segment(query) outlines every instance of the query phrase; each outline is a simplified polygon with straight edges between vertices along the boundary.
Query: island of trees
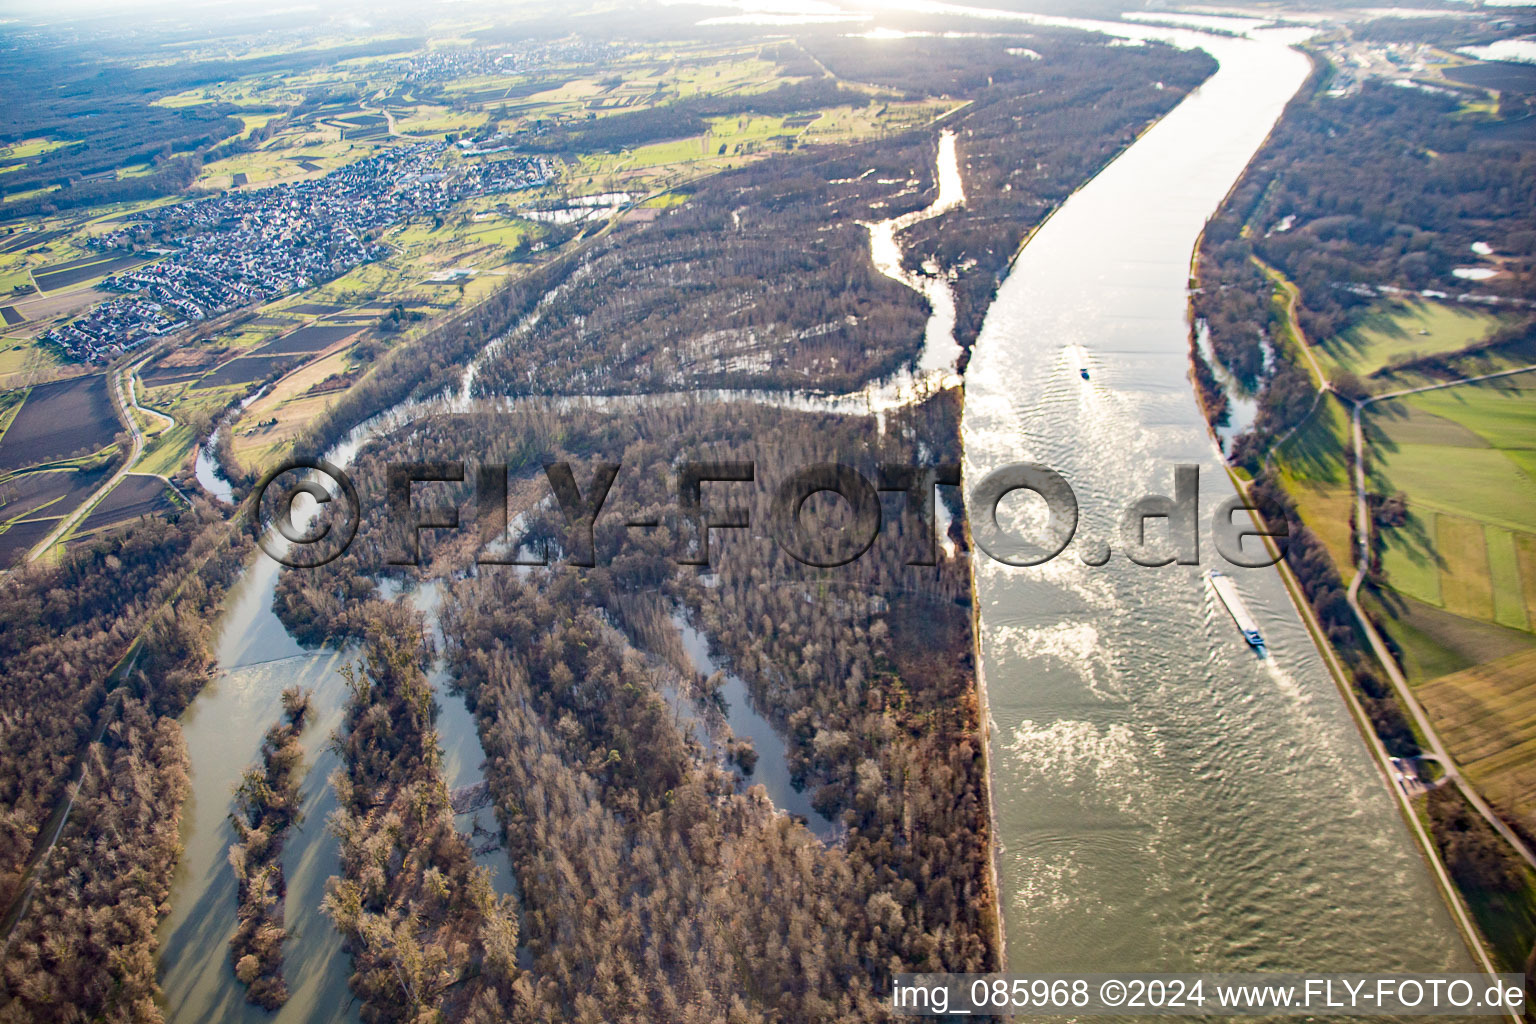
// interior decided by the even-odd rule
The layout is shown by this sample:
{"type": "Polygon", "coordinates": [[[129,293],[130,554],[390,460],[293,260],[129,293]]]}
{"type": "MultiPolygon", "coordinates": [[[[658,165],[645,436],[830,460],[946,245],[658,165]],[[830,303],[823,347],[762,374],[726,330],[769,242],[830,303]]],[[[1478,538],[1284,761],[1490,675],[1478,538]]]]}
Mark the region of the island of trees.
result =
{"type": "Polygon", "coordinates": [[[240,981],[247,986],[247,1000],[266,1009],[275,1009],[287,1001],[288,992],[282,971],[283,958],[285,882],[281,855],[287,832],[299,819],[299,786],[301,782],[303,751],[298,738],[310,713],[311,694],[291,686],[283,692],[284,717],[267,731],[261,747],[261,765],[245,771],[235,796],[236,812],[230,817],[238,840],[230,848],[229,859],[238,883],[238,928],[230,943],[230,958],[240,981]]]}

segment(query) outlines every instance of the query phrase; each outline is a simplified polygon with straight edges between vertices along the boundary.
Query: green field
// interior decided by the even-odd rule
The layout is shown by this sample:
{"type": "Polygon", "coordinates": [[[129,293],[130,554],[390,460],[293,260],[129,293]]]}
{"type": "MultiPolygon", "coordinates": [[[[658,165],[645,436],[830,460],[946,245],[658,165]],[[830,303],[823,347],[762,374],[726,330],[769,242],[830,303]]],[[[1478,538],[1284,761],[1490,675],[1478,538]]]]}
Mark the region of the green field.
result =
{"type": "Polygon", "coordinates": [[[430,104],[420,104],[411,109],[409,113],[395,118],[396,130],[403,134],[440,136],[450,133],[474,133],[487,124],[488,115],[480,112],[456,111],[446,106],[430,104]]]}
{"type": "Polygon", "coordinates": [[[430,272],[452,266],[493,267],[507,262],[515,247],[525,238],[535,241],[547,231],[542,225],[510,215],[490,210],[479,213],[458,215],[438,228],[427,222],[414,222],[390,234],[386,240],[404,251],[385,262],[398,264],[403,274],[424,276],[430,272]]]}
{"type": "Polygon", "coordinates": [[[1494,619],[1499,624],[1522,630],[1529,629],[1530,625],[1525,603],[1514,533],[1489,524],[1484,531],[1493,593],[1494,619]]]}
{"type": "Polygon", "coordinates": [[[1495,953],[1495,964],[1502,963],[1504,969],[1517,974],[1524,966],[1521,953],[1528,955],[1536,938],[1536,877],[1529,870],[1521,870],[1523,885],[1513,893],[1492,892],[1470,888],[1463,888],[1479,926],[1484,932],[1495,953]]]}
{"type": "Polygon", "coordinates": [[[1523,586],[1527,618],[1532,627],[1536,627],[1536,537],[1528,534],[1514,534],[1513,539],[1516,551],[1518,569],[1523,586]]]}
{"type": "Polygon", "coordinates": [[[1308,417],[1277,449],[1277,456],[1288,478],[1306,482],[1348,484],[1345,458],[1349,443],[1349,414],[1343,401],[1329,393],[1317,404],[1308,417]]]}
{"type": "MultiPolygon", "coordinates": [[[[1536,827],[1536,569],[1536,372],[1381,401],[1370,406],[1365,425],[1371,492],[1382,495],[1405,494],[1409,511],[1405,525],[1378,531],[1388,588],[1363,594],[1366,608],[1387,630],[1409,677],[1456,757],[1482,792],[1529,827],[1536,827]]],[[[1275,469],[1307,525],[1317,534],[1347,578],[1351,561],[1348,405],[1329,394],[1275,453],[1275,469]]],[[[1329,375],[1348,368],[1378,392],[1418,382],[1373,373],[1428,350],[1459,352],[1497,325],[1494,317],[1423,303],[1379,314],[1330,344],[1314,348],[1329,375]]],[[[1512,950],[1536,924],[1536,907],[1511,906],[1509,900],[1531,897],[1525,894],[1479,893],[1479,918],[1501,950],[1512,950]]],[[[1458,368],[1478,357],[1461,357],[1458,368]]]]}
{"type": "Polygon", "coordinates": [[[39,138],[32,138],[8,145],[0,149],[0,159],[13,159],[17,160],[40,155],[65,146],[73,144],[73,140],[63,140],[39,138]]]}
{"type": "Polygon", "coordinates": [[[1489,313],[1436,302],[1414,300],[1382,304],[1344,332],[1312,347],[1330,378],[1339,371],[1353,371],[1373,392],[1382,393],[1405,385],[1403,381],[1382,379],[1382,371],[1394,365],[1424,356],[1455,353],[1481,341],[1502,322],[1500,318],[1489,313]]]}
{"type": "Polygon", "coordinates": [[[191,425],[178,422],[176,426],[163,432],[147,445],[139,463],[134,466],[134,472],[156,474],[167,477],[174,476],[188,461],[196,443],[196,436],[191,425]]]}
{"type": "Polygon", "coordinates": [[[1465,515],[1516,530],[1536,531],[1536,483],[1505,453],[1493,448],[1472,448],[1449,444],[1398,443],[1388,433],[1386,444],[1373,444],[1373,486],[1386,493],[1403,490],[1417,507],[1455,515],[1465,515]]]}
{"type": "Polygon", "coordinates": [[[204,165],[195,184],[201,188],[222,189],[230,187],[233,175],[240,173],[247,175],[247,187],[318,177],[345,165],[372,155],[390,139],[342,140],[340,129],[322,124],[296,126],[283,130],[256,150],[232,156],[204,165]],[[301,159],[319,169],[311,171],[301,166],[301,159]]]}
{"type": "Polygon", "coordinates": [[[1416,685],[1496,659],[1536,648],[1536,638],[1527,632],[1459,616],[1406,596],[1392,589],[1385,589],[1375,593],[1362,591],[1362,602],[1378,621],[1386,623],[1387,631],[1400,650],[1402,668],[1410,683],[1416,685]]]}
{"type": "Polygon", "coordinates": [[[1436,551],[1445,564],[1441,581],[1444,610],[1461,616],[1486,621],[1493,620],[1493,598],[1486,542],[1482,525],[1476,521],[1443,514],[1436,517],[1436,551]]]}
{"type": "Polygon", "coordinates": [[[1407,526],[1383,530],[1383,563],[1389,585],[1401,594],[1456,615],[1527,632],[1536,621],[1536,457],[1536,373],[1386,400],[1370,407],[1368,437],[1372,490],[1382,494],[1406,493],[1410,512],[1407,526]]]}
{"type": "Polygon", "coordinates": [[[60,363],[53,347],[37,345],[30,340],[7,336],[0,340],[0,388],[13,387],[27,379],[29,372],[49,370],[60,363]]]}
{"type": "Polygon", "coordinates": [[[1444,606],[1441,583],[1441,560],[1435,546],[1436,516],[1411,510],[1406,526],[1382,532],[1383,566],[1393,589],[1400,593],[1436,607],[1444,606]]]}
{"type": "Polygon", "coordinates": [[[1468,386],[1423,393],[1412,397],[1398,400],[1424,412],[1457,423],[1509,457],[1528,476],[1536,479],[1536,373],[1521,374],[1468,386]]]}
{"type": "Polygon", "coordinates": [[[617,153],[585,153],[567,167],[566,180],[574,185],[644,191],[682,176],[692,177],[740,165],[745,159],[778,153],[801,143],[827,143],[853,141],[886,131],[930,121],[947,109],[943,103],[931,100],[918,102],[891,101],[860,106],[842,106],[823,109],[816,120],[799,127],[786,127],[784,117],[753,114],[711,118],[709,130],[702,135],[656,143],[617,153]]]}
{"type": "MultiPolygon", "coordinates": [[[[1366,430],[1372,491],[1407,494],[1408,524],[1380,531],[1388,588],[1366,596],[1367,610],[1387,628],[1404,670],[1449,751],[1470,781],[1506,818],[1536,831],[1536,599],[1536,400],[1536,373],[1390,399],[1371,406],[1366,430]]],[[[1520,885],[1507,892],[1457,879],[1484,934],[1506,968],[1520,968],[1536,934],[1536,878],[1519,866],[1520,885]]]]}
{"type": "Polygon", "coordinates": [[[1409,496],[1410,524],[1384,532],[1384,567],[1393,590],[1459,615],[1523,630],[1534,626],[1532,594],[1536,586],[1536,540],[1536,374],[1518,376],[1398,398],[1372,405],[1369,434],[1373,490],[1388,494],[1401,491],[1409,496]]]}

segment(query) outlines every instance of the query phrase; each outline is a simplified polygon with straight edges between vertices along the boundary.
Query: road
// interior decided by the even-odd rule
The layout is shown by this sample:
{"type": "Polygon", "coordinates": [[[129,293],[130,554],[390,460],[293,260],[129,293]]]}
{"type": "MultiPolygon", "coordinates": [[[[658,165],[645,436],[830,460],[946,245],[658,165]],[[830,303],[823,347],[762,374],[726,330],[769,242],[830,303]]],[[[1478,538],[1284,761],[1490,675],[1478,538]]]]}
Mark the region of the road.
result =
{"type": "Polygon", "coordinates": [[[1279,284],[1287,296],[1286,312],[1288,323],[1298,348],[1312,371],[1317,387],[1313,402],[1306,413],[1269,445],[1265,455],[1265,461],[1270,462],[1283,444],[1310,419],[1318,406],[1333,387],[1312,351],[1312,346],[1298,318],[1299,291],[1284,275],[1255,256],[1250,256],[1251,260],[1275,283],[1279,284]]]}
{"type": "Polygon", "coordinates": [[[1536,870],[1536,854],[1494,811],[1467,781],[1416,698],[1390,650],[1359,602],[1358,596],[1370,565],[1370,524],[1364,456],[1362,414],[1367,406],[1383,400],[1474,383],[1536,370],[1536,365],[1385,393],[1354,402],[1351,415],[1351,440],[1354,463],[1357,551],[1356,573],[1347,591],[1348,603],[1381,665],[1391,681],[1400,701],[1412,716],[1432,755],[1443,767],[1448,782],[1455,785],[1469,803],[1509,844],[1528,865],[1536,870]]]}
{"type": "Polygon", "coordinates": [[[138,402],[133,378],[147,360],[142,360],[128,371],[128,382],[127,397],[132,406],[136,411],[164,420],[166,424],[165,429],[172,429],[176,424],[175,418],[166,413],[143,406],[138,402]]]}

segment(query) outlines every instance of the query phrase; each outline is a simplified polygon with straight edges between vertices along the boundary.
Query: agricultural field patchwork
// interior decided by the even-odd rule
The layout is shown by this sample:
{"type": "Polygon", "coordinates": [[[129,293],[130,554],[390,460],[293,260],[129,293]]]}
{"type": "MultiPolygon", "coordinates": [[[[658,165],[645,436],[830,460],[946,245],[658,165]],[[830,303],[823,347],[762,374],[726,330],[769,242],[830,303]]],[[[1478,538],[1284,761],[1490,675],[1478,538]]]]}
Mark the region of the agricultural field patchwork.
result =
{"type": "Polygon", "coordinates": [[[1325,395],[1308,418],[1279,449],[1277,463],[1282,482],[1295,501],[1302,518],[1324,544],[1337,564],[1348,565],[1351,557],[1350,510],[1353,499],[1344,459],[1349,436],[1349,418],[1343,406],[1333,395],[1325,395]]]}
{"type": "Polygon", "coordinates": [[[1522,630],[1533,627],[1528,596],[1536,586],[1536,566],[1525,552],[1536,550],[1536,408],[1536,374],[1519,376],[1403,397],[1374,405],[1370,418],[1372,488],[1383,494],[1405,493],[1410,510],[1407,525],[1384,531],[1384,563],[1390,585],[1401,593],[1453,613],[1522,630]]]}
{"type": "Polygon", "coordinates": [[[1406,401],[1419,410],[1459,424],[1508,457],[1526,476],[1536,479],[1536,373],[1516,375],[1467,387],[1460,387],[1419,394],[1406,401]]]}
{"type": "Polygon", "coordinates": [[[1486,798],[1524,824],[1526,830],[1536,832],[1536,650],[1529,650],[1442,677],[1418,687],[1417,694],[1441,731],[1453,755],[1486,798]]]}
{"type": "Polygon", "coordinates": [[[263,466],[312,419],[331,406],[365,368],[350,358],[346,349],[313,361],[284,376],[264,395],[249,406],[234,426],[232,435],[233,451],[244,466],[263,466]]]}
{"type": "Polygon", "coordinates": [[[0,479],[0,569],[8,568],[18,561],[66,516],[82,505],[111,474],[113,465],[107,461],[85,468],[72,468],[16,474],[0,479]]]}
{"type": "Polygon", "coordinates": [[[231,360],[197,381],[196,388],[214,388],[238,384],[247,384],[262,380],[279,370],[290,366],[295,362],[292,356],[246,356],[231,360]]]}
{"type": "Polygon", "coordinates": [[[153,257],[135,256],[121,256],[113,257],[99,253],[60,264],[54,264],[34,270],[32,275],[38,286],[45,293],[67,288],[141,265],[149,261],[153,257]]]}
{"type": "Polygon", "coordinates": [[[95,534],[145,515],[162,515],[172,513],[182,506],[163,479],[139,473],[126,474],[95,506],[72,531],[69,541],[75,543],[88,539],[95,534]]]}
{"type": "Polygon", "coordinates": [[[0,256],[21,252],[45,245],[66,233],[62,230],[24,230],[0,237],[0,256]]]}
{"type": "Polygon", "coordinates": [[[313,353],[321,351],[340,341],[358,333],[360,328],[354,325],[318,324],[303,327],[268,343],[258,350],[258,354],[270,356],[313,353]]]}
{"type": "Polygon", "coordinates": [[[7,524],[4,531],[0,533],[0,568],[11,568],[21,562],[29,551],[47,537],[57,525],[57,518],[23,520],[7,524]]]}

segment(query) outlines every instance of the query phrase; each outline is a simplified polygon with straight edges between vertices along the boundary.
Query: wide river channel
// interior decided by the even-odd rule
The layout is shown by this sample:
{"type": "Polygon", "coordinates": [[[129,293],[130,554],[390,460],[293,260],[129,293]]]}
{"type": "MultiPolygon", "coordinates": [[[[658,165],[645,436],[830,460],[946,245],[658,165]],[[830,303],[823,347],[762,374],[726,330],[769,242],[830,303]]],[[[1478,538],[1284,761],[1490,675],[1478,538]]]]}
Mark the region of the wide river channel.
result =
{"type": "Polygon", "coordinates": [[[1200,45],[1221,61],[1219,71],[1059,209],[1027,245],[991,307],[966,376],[964,435],[968,483],[1011,461],[1040,462],[1067,477],[1082,508],[1077,538],[1061,556],[1038,568],[1015,568],[976,553],[983,672],[989,700],[999,879],[1009,966],[1017,970],[1472,970],[1472,961],[1417,846],[1275,570],[1230,568],[1214,553],[1211,513],[1234,493],[1192,394],[1186,305],[1190,259],[1200,233],[1309,71],[1290,31],[1241,39],[1163,31],[1156,36],[1200,45]],[[1175,464],[1200,467],[1200,565],[1146,568],[1120,551],[1119,513],[1141,495],[1173,494],[1175,464]],[[1271,655],[1256,659],[1202,577],[1208,567],[1228,571],[1263,630],[1271,655]],[[1115,551],[1102,568],[1084,564],[1097,543],[1115,551]]]}
{"type": "MultiPolygon", "coordinates": [[[[1032,459],[1065,474],[1084,513],[1075,545],[1043,568],[1008,568],[977,554],[982,666],[989,697],[998,865],[1009,965],[1018,970],[1203,969],[1473,969],[1469,954],[1343,703],[1274,571],[1229,569],[1264,631],[1273,657],[1255,659],[1201,578],[1214,562],[1209,513],[1233,492],[1194,402],[1188,378],[1187,273],[1197,235],[1307,74],[1307,61],[1281,37],[1240,39],[1121,24],[1114,32],[1203,46],[1220,60],[1221,70],[1066,203],[1029,243],[996,298],[967,373],[964,427],[968,482],[1005,463],[1032,459]],[[1202,566],[1139,567],[1118,553],[1095,569],[1076,557],[1084,538],[1117,545],[1118,511],[1142,493],[1170,493],[1175,463],[1201,467],[1202,566]]],[[[344,654],[300,648],[270,611],[277,564],[259,556],[231,594],[219,628],[219,674],[183,716],[193,784],[181,827],[185,848],[161,934],[161,977],[170,1021],[356,1021],[346,954],[319,903],[338,862],[324,820],[335,804],[327,779],[337,764],[327,745],[346,693],[336,670],[344,654]],[[286,844],[289,1003],[274,1016],[246,1005],[228,962],[227,942],[235,927],[235,884],[227,859],[232,790],[279,712],[283,686],[314,687],[317,716],[303,736],[311,768],[303,784],[304,823],[286,844]]],[[[480,746],[462,702],[441,690],[439,727],[451,787],[479,781],[480,746]]],[[[502,890],[511,886],[503,853],[482,856],[502,890]]],[[[921,10],[1000,18],[1002,13],[921,2],[921,10]]],[[[218,487],[205,455],[198,477],[218,487]]]]}

